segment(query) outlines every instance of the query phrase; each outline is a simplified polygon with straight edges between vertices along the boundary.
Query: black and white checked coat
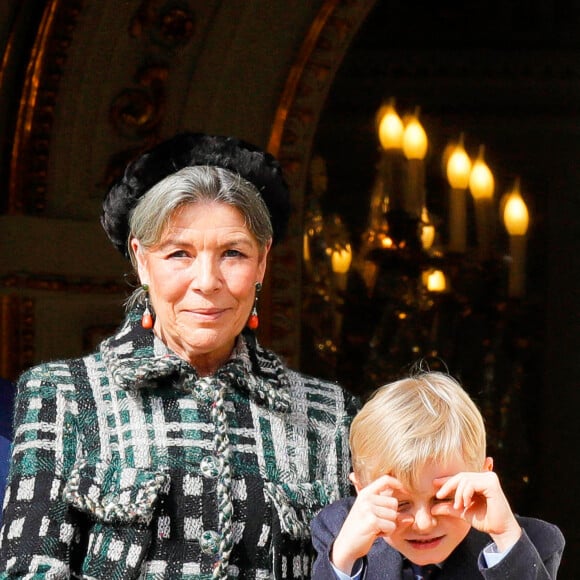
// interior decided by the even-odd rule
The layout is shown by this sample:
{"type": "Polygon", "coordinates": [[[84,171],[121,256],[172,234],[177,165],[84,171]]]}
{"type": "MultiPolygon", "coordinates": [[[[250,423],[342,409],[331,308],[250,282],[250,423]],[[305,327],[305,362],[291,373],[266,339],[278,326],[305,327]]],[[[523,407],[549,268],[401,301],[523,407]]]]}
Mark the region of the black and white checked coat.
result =
{"type": "Polygon", "coordinates": [[[138,313],[131,314],[116,336],[103,342],[98,352],[84,358],[44,364],[25,372],[20,381],[15,420],[15,444],[4,509],[0,551],[0,578],[95,578],[111,580],[143,579],[266,578],[309,578],[311,566],[310,520],[322,506],[349,493],[347,477],[350,469],[347,432],[354,409],[352,399],[336,385],[289,371],[274,354],[260,347],[252,334],[241,335],[231,360],[212,378],[198,378],[196,371],[140,326],[138,313]]]}

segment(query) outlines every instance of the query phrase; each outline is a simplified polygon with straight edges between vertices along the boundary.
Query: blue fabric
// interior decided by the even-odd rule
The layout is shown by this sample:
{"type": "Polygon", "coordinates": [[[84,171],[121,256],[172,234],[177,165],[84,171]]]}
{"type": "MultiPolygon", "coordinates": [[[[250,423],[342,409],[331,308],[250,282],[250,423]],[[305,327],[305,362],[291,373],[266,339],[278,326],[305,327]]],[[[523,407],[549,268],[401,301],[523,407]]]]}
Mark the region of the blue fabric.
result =
{"type": "Polygon", "coordinates": [[[15,384],[5,379],[0,378],[0,436],[10,440],[12,439],[12,426],[13,414],[14,400],[16,388],[15,384]]]}
{"type": "Polygon", "coordinates": [[[0,524],[2,519],[1,508],[4,498],[6,481],[9,469],[11,449],[11,440],[4,437],[0,436],[0,524]]]}
{"type": "Polygon", "coordinates": [[[0,524],[2,519],[2,512],[1,508],[4,498],[6,481],[9,469],[10,462],[12,435],[12,428],[14,401],[16,388],[13,383],[5,379],[0,378],[0,524]]]}

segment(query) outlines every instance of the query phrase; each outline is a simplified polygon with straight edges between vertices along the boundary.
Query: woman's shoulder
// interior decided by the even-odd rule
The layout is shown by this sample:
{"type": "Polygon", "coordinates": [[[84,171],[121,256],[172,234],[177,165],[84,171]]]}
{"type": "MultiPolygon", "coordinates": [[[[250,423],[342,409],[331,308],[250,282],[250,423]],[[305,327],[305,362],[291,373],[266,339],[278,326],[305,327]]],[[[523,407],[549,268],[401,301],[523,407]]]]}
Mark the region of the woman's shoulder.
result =
{"type": "Polygon", "coordinates": [[[288,368],[288,372],[294,382],[298,382],[313,388],[317,388],[330,391],[343,391],[342,387],[340,386],[338,382],[328,379],[314,376],[300,371],[288,368]]]}
{"type": "Polygon", "coordinates": [[[296,370],[288,369],[289,376],[293,385],[301,385],[308,389],[323,395],[337,397],[356,407],[360,407],[360,402],[357,396],[349,391],[336,381],[307,374],[296,370]]]}
{"type": "Polygon", "coordinates": [[[357,398],[336,381],[311,375],[295,370],[289,369],[288,371],[291,383],[293,387],[300,386],[308,389],[321,395],[348,400],[354,400],[357,398]]]}
{"type": "Polygon", "coordinates": [[[340,386],[337,382],[322,378],[312,376],[294,369],[276,352],[260,344],[252,334],[244,334],[247,347],[251,357],[257,365],[262,374],[276,375],[279,379],[283,378],[288,380],[292,386],[298,385],[316,389],[325,390],[331,392],[341,392],[342,390],[340,386]]]}
{"type": "Polygon", "coordinates": [[[336,382],[313,376],[293,370],[289,370],[290,393],[293,400],[298,400],[302,399],[310,402],[312,407],[317,413],[321,411],[321,416],[334,417],[342,417],[340,422],[346,425],[350,423],[360,408],[361,404],[359,398],[344,388],[336,382]]]}
{"type": "Polygon", "coordinates": [[[17,390],[20,391],[25,388],[44,387],[42,388],[57,387],[65,388],[69,386],[78,384],[79,380],[87,375],[87,367],[97,365],[100,358],[99,353],[94,353],[86,356],[64,359],[57,359],[50,361],[43,362],[31,367],[22,373],[17,382],[17,390]]]}

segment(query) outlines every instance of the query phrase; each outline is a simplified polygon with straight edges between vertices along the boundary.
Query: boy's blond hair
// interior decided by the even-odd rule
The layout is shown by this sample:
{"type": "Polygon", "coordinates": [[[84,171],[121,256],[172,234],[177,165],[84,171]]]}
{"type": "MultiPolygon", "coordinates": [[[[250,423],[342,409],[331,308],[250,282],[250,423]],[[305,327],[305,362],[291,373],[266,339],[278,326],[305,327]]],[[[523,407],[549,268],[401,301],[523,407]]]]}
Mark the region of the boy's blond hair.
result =
{"type": "Polygon", "coordinates": [[[388,474],[395,476],[407,487],[414,489],[420,469],[430,462],[441,462],[455,458],[461,458],[470,469],[478,471],[484,467],[486,448],[486,435],[482,416],[474,402],[459,384],[448,375],[438,372],[422,372],[416,375],[379,387],[353,420],[350,433],[350,444],[354,471],[362,485],[366,485],[381,475],[388,474]]]}

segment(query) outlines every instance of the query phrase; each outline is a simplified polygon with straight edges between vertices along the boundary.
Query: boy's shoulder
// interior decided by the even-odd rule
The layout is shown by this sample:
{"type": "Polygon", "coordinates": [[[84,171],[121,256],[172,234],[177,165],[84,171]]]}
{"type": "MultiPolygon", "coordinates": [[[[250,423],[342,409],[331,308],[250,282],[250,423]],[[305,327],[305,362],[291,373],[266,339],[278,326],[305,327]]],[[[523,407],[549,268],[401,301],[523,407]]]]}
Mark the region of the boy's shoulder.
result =
{"type": "Polygon", "coordinates": [[[352,496],[339,499],[324,507],[314,518],[312,522],[313,534],[323,529],[331,533],[338,533],[352,506],[356,498],[352,496]]]}
{"type": "Polygon", "coordinates": [[[535,518],[516,515],[516,519],[531,541],[536,547],[541,546],[550,552],[560,550],[563,548],[565,541],[564,537],[558,526],[543,520],[535,518]]]}
{"type": "MultiPolygon", "coordinates": [[[[543,520],[531,517],[520,516],[516,514],[515,516],[520,526],[535,546],[542,545],[549,549],[556,548],[562,544],[564,540],[562,533],[559,528],[555,525],[543,520]]],[[[486,546],[492,541],[490,535],[472,528],[467,536],[467,540],[477,545],[480,549],[486,546]]]]}
{"type": "MultiPolygon", "coordinates": [[[[545,563],[550,562],[550,566],[559,561],[565,545],[564,537],[557,526],[542,520],[530,517],[515,516],[523,531],[522,536],[509,552],[509,556],[503,560],[502,569],[512,572],[519,569],[523,562],[527,567],[532,559],[536,558],[545,563]]],[[[456,569],[472,568],[480,559],[482,551],[492,543],[491,536],[475,529],[471,528],[468,534],[450,555],[446,561],[446,566],[456,569]]]]}

